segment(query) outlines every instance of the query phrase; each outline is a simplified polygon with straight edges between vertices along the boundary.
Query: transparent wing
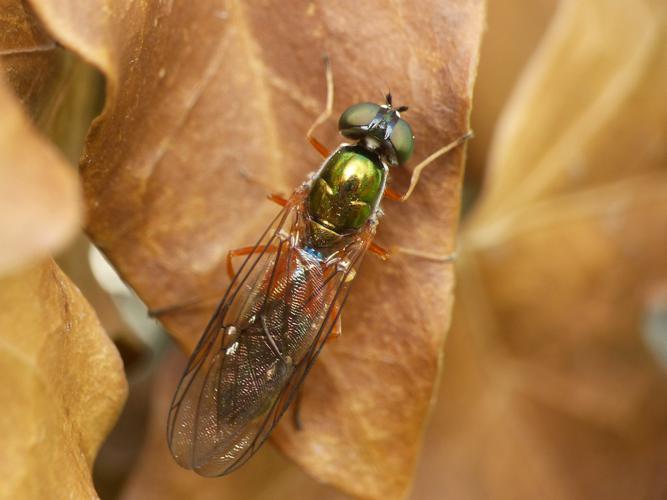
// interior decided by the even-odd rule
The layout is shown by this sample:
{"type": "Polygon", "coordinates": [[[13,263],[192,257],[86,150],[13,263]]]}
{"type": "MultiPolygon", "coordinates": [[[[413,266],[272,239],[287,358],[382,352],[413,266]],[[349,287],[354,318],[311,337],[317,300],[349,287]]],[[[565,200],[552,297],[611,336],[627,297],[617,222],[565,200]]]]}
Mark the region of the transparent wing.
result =
{"type": "Polygon", "coordinates": [[[351,282],[374,232],[373,224],[341,246],[334,254],[324,258],[303,245],[304,230],[303,193],[297,193],[269,227],[239,270],[209,323],[192,356],[176,391],[168,419],[168,439],[171,452],[179,464],[207,476],[226,474],[242,465],[263,443],[295,397],[299,387],[329,335],[339,315],[351,282]]]}

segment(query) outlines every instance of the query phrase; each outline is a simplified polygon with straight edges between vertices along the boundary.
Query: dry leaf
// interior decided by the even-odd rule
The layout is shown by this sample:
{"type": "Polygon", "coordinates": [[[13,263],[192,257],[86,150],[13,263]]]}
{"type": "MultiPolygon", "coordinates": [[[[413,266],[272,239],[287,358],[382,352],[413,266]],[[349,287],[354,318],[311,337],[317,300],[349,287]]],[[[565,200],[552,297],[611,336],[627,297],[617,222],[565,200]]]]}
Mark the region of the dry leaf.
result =
{"type": "MultiPolygon", "coordinates": [[[[227,250],[253,242],[277,209],[264,200],[267,191],[291,192],[321,161],[305,144],[304,133],[324,105],[323,53],[331,57],[336,85],[336,112],[359,100],[379,100],[390,87],[398,103],[411,105],[409,116],[417,137],[416,161],[465,132],[482,25],[482,0],[423,2],[417,10],[412,3],[366,2],[354,6],[341,2],[222,3],[142,3],[67,5],[43,0],[30,2],[54,38],[100,68],[108,78],[108,99],[104,113],[91,129],[82,167],[85,191],[91,216],[88,231],[123,276],[153,309],[221,294],[227,282],[223,263],[227,250]]],[[[325,353],[306,385],[303,409],[304,431],[296,435],[288,423],[279,430],[280,447],[316,477],[357,495],[392,498],[404,495],[410,481],[437,372],[439,355],[449,319],[452,284],[450,265],[397,256],[388,264],[366,261],[344,316],[344,338],[325,353]]],[[[381,243],[446,254],[452,251],[458,213],[462,150],[458,150],[429,171],[408,206],[389,206],[378,237],[381,243]]],[[[215,303],[211,301],[169,315],[164,321],[183,344],[192,348],[215,303]]],[[[332,147],[339,142],[332,119],[319,133],[324,142],[332,147]]]]}
{"type": "Polygon", "coordinates": [[[81,195],[76,172],[68,166],[59,153],[34,129],[15,98],[0,78],[0,108],[3,114],[0,124],[0,242],[0,274],[46,255],[61,248],[78,229],[81,218],[81,195]]]}
{"type": "Polygon", "coordinates": [[[53,90],[57,85],[58,76],[61,72],[64,61],[64,52],[58,49],[55,42],[44,30],[23,2],[16,0],[0,0],[0,57],[2,61],[7,81],[33,118],[37,118],[53,103],[53,90]]]}
{"type": "Polygon", "coordinates": [[[346,497],[332,488],[321,484],[310,478],[296,466],[270,446],[263,447],[251,462],[232,475],[217,479],[205,478],[179,467],[170,455],[166,441],[166,416],[173,394],[173,390],[185,365],[185,358],[181,353],[172,352],[166,356],[158,373],[153,393],[148,435],[142,456],[138,460],[138,467],[128,483],[122,496],[122,500],[180,500],[184,498],[226,500],[248,499],[259,500],[302,498],[325,500],[342,500],[346,497]]]}
{"type": "Polygon", "coordinates": [[[102,91],[102,80],[98,72],[59,46],[46,32],[25,3],[20,0],[0,0],[0,55],[6,79],[37,127],[55,143],[72,163],[77,163],[90,122],[99,111],[102,91]]]}
{"type": "Polygon", "coordinates": [[[652,313],[667,288],[667,190],[667,100],[667,8],[662,1],[580,2],[572,0],[562,2],[549,31],[518,84],[496,132],[485,193],[462,233],[456,316],[448,347],[441,404],[431,427],[417,498],[513,499],[517,498],[578,499],[665,498],[667,485],[662,469],[667,456],[667,378],[643,339],[644,320],[652,313]]]}
{"type": "Polygon", "coordinates": [[[91,470],[98,448],[115,421],[125,398],[127,389],[121,361],[116,350],[101,328],[94,313],[83,297],[51,260],[0,279],[0,369],[2,376],[0,387],[0,402],[4,410],[0,414],[0,440],[2,444],[2,477],[0,481],[0,497],[16,499],[41,498],[96,498],[91,478],[91,470]]]}

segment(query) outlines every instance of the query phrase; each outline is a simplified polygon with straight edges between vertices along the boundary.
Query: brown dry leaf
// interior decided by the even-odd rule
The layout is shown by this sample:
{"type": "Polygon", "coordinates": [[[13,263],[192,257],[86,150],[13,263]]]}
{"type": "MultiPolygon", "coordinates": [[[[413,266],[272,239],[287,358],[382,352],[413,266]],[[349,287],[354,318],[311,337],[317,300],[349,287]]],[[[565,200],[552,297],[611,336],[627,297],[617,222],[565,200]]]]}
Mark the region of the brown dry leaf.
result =
{"type": "Polygon", "coordinates": [[[0,55],[7,81],[33,118],[37,118],[54,101],[52,91],[56,83],[64,61],[63,52],[57,48],[56,43],[43,29],[23,2],[19,0],[0,0],[0,55]]]}
{"type": "Polygon", "coordinates": [[[173,394],[173,390],[185,365],[185,359],[182,353],[172,352],[166,356],[158,373],[153,393],[148,435],[144,450],[138,461],[138,468],[126,486],[122,496],[122,500],[180,500],[187,498],[202,500],[212,499],[219,500],[267,500],[297,498],[327,500],[341,500],[348,498],[336,490],[315,481],[270,446],[263,447],[252,461],[232,475],[217,479],[205,478],[179,467],[169,453],[166,441],[166,416],[173,394]]]}
{"type": "Polygon", "coordinates": [[[577,2],[563,1],[547,34],[518,85],[497,130],[485,193],[462,233],[455,327],[449,340],[441,403],[429,434],[416,498],[514,499],[518,498],[579,499],[665,498],[667,483],[662,469],[667,458],[667,378],[643,337],[646,319],[657,309],[666,310],[667,266],[664,250],[667,246],[667,100],[667,6],[659,0],[577,2]]]}
{"type": "Polygon", "coordinates": [[[0,274],[60,249],[78,230],[81,219],[81,195],[76,172],[68,166],[62,157],[35,129],[0,77],[0,108],[2,112],[0,123],[0,242],[0,274]]]}
{"type": "MultiPolygon", "coordinates": [[[[108,77],[107,109],[91,130],[82,169],[90,216],[89,233],[123,276],[154,309],[221,294],[227,282],[223,263],[226,250],[253,242],[277,209],[264,200],[267,191],[291,192],[321,161],[304,141],[304,133],[324,105],[323,53],[332,57],[337,92],[335,112],[361,100],[379,100],[390,87],[397,102],[412,105],[409,116],[419,143],[415,162],[466,131],[480,35],[483,25],[482,0],[429,0],[416,9],[411,2],[367,2],[351,6],[343,2],[218,3],[190,2],[68,5],[44,0],[30,2],[51,33],[62,43],[99,67],[108,77]]],[[[325,354],[307,384],[303,407],[305,431],[296,436],[289,425],[280,429],[279,443],[285,451],[318,478],[353,493],[376,497],[401,497],[409,484],[438,367],[439,353],[449,320],[452,280],[450,265],[397,256],[387,266],[369,260],[364,266],[344,317],[345,338],[325,354]]],[[[452,250],[458,212],[462,154],[461,149],[429,171],[407,207],[388,206],[379,242],[445,254],[452,250]]],[[[182,344],[192,348],[214,305],[213,300],[163,318],[182,344]]],[[[320,130],[321,139],[331,147],[339,143],[333,120],[320,130]]]]}
{"type": "Polygon", "coordinates": [[[102,82],[98,72],[59,46],[46,32],[25,3],[20,0],[0,0],[0,55],[6,79],[39,130],[53,140],[72,163],[78,162],[86,133],[93,117],[98,114],[102,82]]]}
{"type": "Polygon", "coordinates": [[[115,348],[102,329],[93,311],[79,292],[52,261],[48,261],[2,278],[0,284],[0,369],[3,377],[0,386],[0,440],[2,444],[2,477],[0,481],[0,497],[16,499],[41,498],[96,498],[91,477],[91,470],[98,448],[115,421],[125,398],[127,389],[121,360],[115,348]]]}

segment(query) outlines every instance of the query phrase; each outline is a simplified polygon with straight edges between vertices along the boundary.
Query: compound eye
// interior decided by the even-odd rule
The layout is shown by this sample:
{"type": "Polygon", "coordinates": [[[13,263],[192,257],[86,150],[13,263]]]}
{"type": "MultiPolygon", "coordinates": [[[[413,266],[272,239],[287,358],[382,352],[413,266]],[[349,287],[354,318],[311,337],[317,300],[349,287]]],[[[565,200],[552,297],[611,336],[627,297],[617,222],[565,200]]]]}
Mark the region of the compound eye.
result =
{"type": "Polygon", "coordinates": [[[348,129],[352,129],[368,125],[375,117],[380,109],[378,104],[367,102],[366,102],[353,105],[347,108],[342,114],[339,120],[338,129],[345,135],[344,131],[348,129]]]}
{"type": "Polygon", "coordinates": [[[414,146],[414,136],[410,125],[402,119],[399,119],[394,126],[390,139],[391,142],[396,152],[398,163],[401,164],[405,163],[409,159],[413,152],[414,146]]]}

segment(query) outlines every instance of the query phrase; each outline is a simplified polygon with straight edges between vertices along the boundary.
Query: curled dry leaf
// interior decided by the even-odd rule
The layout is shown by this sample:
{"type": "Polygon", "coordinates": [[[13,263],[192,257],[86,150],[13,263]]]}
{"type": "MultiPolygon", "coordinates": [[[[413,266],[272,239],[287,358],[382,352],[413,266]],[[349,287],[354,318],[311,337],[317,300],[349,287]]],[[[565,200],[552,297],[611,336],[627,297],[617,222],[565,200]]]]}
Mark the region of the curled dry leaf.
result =
{"type": "MultiPolygon", "coordinates": [[[[3,0],[0,5],[0,59],[4,76],[0,82],[0,108],[3,112],[0,124],[0,239],[0,274],[57,250],[71,239],[81,221],[81,197],[76,174],[50,144],[39,135],[24,112],[26,111],[39,128],[49,130],[58,108],[70,100],[63,98],[65,74],[69,59],[44,30],[24,4],[16,0],[3,0]],[[4,79],[14,94],[8,89],[4,79]]],[[[67,136],[76,128],[70,118],[67,125],[67,136]]],[[[69,141],[63,141],[68,143],[65,149],[78,149],[69,141]]]]}
{"type": "Polygon", "coordinates": [[[0,284],[0,369],[2,376],[0,387],[0,437],[3,461],[0,497],[17,499],[28,498],[91,498],[96,496],[91,479],[91,468],[99,446],[115,421],[125,398],[127,389],[121,360],[115,348],[101,328],[93,311],[83,297],[51,260],[2,278],[0,284]]]}
{"type": "MultiPolygon", "coordinates": [[[[90,213],[89,233],[123,276],[153,309],[201,300],[194,306],[162,317],[182,345],[192,348],[213,308],[227,282],[223,257],[229,249],[253,243],[277,209],[264,200],[268,191],[291,192],[321,161],[305,142],[304,133],[324,105],[323,53],[331,56],[336,86],[335,113],[360,100],[380,100],[390,87],[397,103],[408,104],[418,146],[415,162],[466,131],[483,15],[482,0],[428,0],[415,9],[412,2],[367,2],[351,6],[343,2],[293,1],[265,5],[230,2],[125,3],[68,7],[46,0],[30,1],[56,39],[98,66],[108,77],[108,98],[104,113],[91,129],[82,167],[85,193],[90,213]]],[[[304,433],[295,434],[289,423],[278,430],[281,448],[316,477],[360,496],[400,498],[409,485],[439,364],[439,355],[449,319],[453,278],[450,265],[397,255],[389,264],[366,261],[343,317],[344,337],[324,355],[307,382],[303,404],[304,433]]],[[[387,217],[380,229],[378,242],[444,254],[452,252],[458,214],[462,155],[461,148],[429,170],[408,206],[386,206],[387,217]]],[[[323,142],[332,147],[339,142],[332,120],[319,131],[323,142]]],[[[405,174],[394,180],[405,183],[405,174]]]]}
{"type": "Polygon", "coordinates": [[[23,2],[16,0],[0,0],[0,56],[7,81],[33,118],[37,118],[53,100],[52,90],[64,63],[63,52],[57,49],[55,42],[43,29],[23,2]]]}
{"type": "Polygon", "coordinates": [[[499,125],[489,167],[490,176],[479,205],[464,227],[455,323],[450,339],[441,405],[434,420],[419,484],[421,493],[439,488],[443,497],[472,499],[493,498],[605,499],[664,498],[667,490],[663,467],[667,454],[667,382],[665,373],[645,344],[643,334],[646,317],[653,312],[667,287],[667,170],[667,100],[667,9],[663,1],[647,1],[598,2],[563,1],[538,51],[527,68],[499,125]]]}
{"type": "Polygon", "coordinates": [[[81,195],[76,172],[66,164],[64,158],[37,132],[4,82],[0,78],[0,108],[2,112],[0,123],[0,242],[0,274],[60,249],[78,230],[81,218],[81,195]]]}
{"type": "Polygon", "coordinates": [[[170,455],[165,438],[166,430],[166,418],[174,389],[185,365],[185,359],[182,353],[172,352],[166,356],[157,374],[155,386],[152,392],[151,409],[145,446],[138,461],[139,467],[126,486],[121,496],[123,500],[181,500],[185,498],[225,500],[247,499],[262,500],[297,498],[325,500],[343,500],[348,497],[330,487],[315,481],[270,446],[263,447],[252,461],[232,475],[218,479],[204,478],[179,467],[170,455]]]}
{"type": "Polygon", "coordinates": [[[60,47],[44,29],[25,3],[20,0],[0,0],[0,55],[6,80],[39,130],[52,140],[72,163],[78,162],[86,133],[92,119],[98,112],[101,90],[101,77],[97,71],[60,47]]]}

